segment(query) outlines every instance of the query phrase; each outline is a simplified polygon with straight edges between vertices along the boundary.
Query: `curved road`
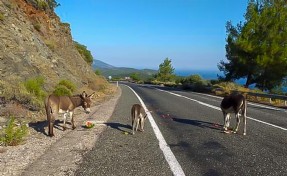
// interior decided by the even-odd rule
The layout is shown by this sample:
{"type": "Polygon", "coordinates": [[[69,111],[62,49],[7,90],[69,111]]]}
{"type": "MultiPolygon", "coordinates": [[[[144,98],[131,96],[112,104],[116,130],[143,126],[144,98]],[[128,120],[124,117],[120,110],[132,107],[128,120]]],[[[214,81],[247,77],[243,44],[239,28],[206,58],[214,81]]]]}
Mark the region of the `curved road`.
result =
{"type": "MultiPolygon", "coordinates": [[[[222,98],[197,93],[146,85],[138,85],[125,83],[133,89],[142,99],[147,107],[159,128],[165,140],[178,162],[185,175],[208,175],[212,176],[223,175],[287,175],[287,152],[286,148],[287,140],[287,119],[285,110],[252,104],[248,104],[247,115],[247,135],[243,136],[241,127],[238,134],[225,134],[221,132],[221,125],[223,121],[223,117],[219,107],[222,98]]],[[[165,156],[159,147],[159,143],[149,122],[146,123],[145,132],[141,133],[139,132],[134,135],[128,135],[124,132],[130,132],[130,109],[133,103],[140,103],[135,95],[127,86],[121,85],[122,95],[112,117],[107,125],[109,127],[103,133],[93,150],[86,154],[85,159],[76,173],[76,175],[173,175],[165,156]]],[[[235,125],[234,117],[231,125],[235,125]]]]}

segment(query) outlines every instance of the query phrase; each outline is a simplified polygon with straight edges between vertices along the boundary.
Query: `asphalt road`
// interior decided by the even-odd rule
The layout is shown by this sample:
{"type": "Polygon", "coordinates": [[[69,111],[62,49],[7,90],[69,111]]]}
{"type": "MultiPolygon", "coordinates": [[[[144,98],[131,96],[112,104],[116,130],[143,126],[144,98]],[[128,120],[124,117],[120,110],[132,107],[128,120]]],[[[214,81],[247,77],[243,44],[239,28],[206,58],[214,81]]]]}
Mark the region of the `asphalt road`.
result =
{"type": "MultiPolygon", "coordinates": [[[[222,133],[221,128],[223,121],[222,113],[218,109],[221,99],[216,97],[195,93],[145,85],[127,84],[132,87],[143,100],[154,119],[165,139],[183,170],[186,175],[209,175],[213,176],[222,175],[287,175],[287,152],[286,148],[287,121],[286,112],[281,109],[274,109],[264,106],[259,106],[255,104],[248,104],[247,115],[247,136],[242,136],[242,125],[238,134],[228,134],[222,133]]],[[[131,131],[130,126],[130,108],[133,103],[138,103],[137,99],[131,91],[125,86],[121,86],[123,92],[118,104],[113,115],[108,129],[101,136],[94,149],[85,156],[86,160],[81,165],[76,175],[173,175],[163,155],[163,152],[159,149],[158,142],[149,123],[147,123],[145,132],[132,135],[124,135],[124,131],[131,131]]],[[[235,126],[235,119],[231,125],[235,126]]]]}

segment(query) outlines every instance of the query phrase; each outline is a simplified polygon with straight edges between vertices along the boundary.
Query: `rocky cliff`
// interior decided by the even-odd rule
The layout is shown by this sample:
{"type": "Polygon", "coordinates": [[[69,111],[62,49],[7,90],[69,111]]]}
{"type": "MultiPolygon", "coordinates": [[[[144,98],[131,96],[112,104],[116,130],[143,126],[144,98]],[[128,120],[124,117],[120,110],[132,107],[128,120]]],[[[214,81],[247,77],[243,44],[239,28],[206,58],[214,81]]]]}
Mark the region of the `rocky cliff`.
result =
{"type": "Polygon", "coordinates": [[[59,18],[49,6],[43,6],[43,4],[39,4],[39,2],[48,2],[48,0],[1,0],[0,3],[0,81],[13,85],[26,80],[40,75],[45,78],[45,88],[48,92],[62,79],[69,80],[75,83],[78,88],[85,86],[95,90],[100,88],[102,84],[106,84],[105,80],[95,75],[90,65],[87,64],[75,48],[72,38],[69,24],[61,22],[59,18]]]}

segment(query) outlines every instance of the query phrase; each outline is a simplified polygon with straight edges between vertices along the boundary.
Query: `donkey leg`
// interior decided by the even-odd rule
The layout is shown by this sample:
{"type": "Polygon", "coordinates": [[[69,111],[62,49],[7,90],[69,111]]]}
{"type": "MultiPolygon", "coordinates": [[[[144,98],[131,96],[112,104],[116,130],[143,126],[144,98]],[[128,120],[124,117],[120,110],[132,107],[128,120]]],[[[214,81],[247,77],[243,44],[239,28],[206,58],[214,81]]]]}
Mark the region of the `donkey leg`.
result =
{"type": "Polygon", "coordinates": [[[230,113],[225,113],[225,118],[224,131],[227,131],[229,126],[230,126],[230,113]]]}
{"type": "Polygon", "coordinates": [[[140,119],[141,118],[137,117],[136,122],[136,131],[138,131],[139,123],[140,123],[140,119]]]}
{"type": "Polygon", "coordinates": [[[141,116],[140,123],[140,131],[143,132],[144,130],[144,125],[145,119],[142,117],[141,116]]]}
{"type": "Polygon", "coordinates": [[[243,117],[244,125],[244,130],[243,135],[246,135],[246,116],[243,117]]]}
{"type": "Polygon", "coordinates": [[[72,126],[72,130],[74,130],[76,127],[74,123],[74,119],[73,112],[70,112],[69,115],[71,119],[72,126]]]}
{"type": "Polygon", "coordinates": [[[49,120],[48,119],[49,123],[49,136],[52,136],[50,137],[54,136],[53,129],[55,120],[55,116],[58,114],[51,114],[51,116],[49,120]]]}
{"type": "Polygon", "coordinates": [[[63,116],[64,120],[63,124],[64,122],[63,127],[63,131],[67,130],[66,129],[66,125],[67,117],[67,113],[64,113],[63,116]]]}
{"type": "Polygon", "coordinates": [[[135,134],[135,132],[137,129],[138,119],[133,119],[132,124],[132,134],[135,134]]]}
{"type": "Polygon", "coordinates": [[[227,114],[223,112],[223,118],[224,122],[223,126],[223,130],[226,130],[226,116],[227,114]]]}
{"type": "Polygon", "coordinates": [[[237,123],[234,131],[233,132],[233,133],[237,133],[239,127],[240,121],[240,116],[238,112],[236,115],[237,123]]]}

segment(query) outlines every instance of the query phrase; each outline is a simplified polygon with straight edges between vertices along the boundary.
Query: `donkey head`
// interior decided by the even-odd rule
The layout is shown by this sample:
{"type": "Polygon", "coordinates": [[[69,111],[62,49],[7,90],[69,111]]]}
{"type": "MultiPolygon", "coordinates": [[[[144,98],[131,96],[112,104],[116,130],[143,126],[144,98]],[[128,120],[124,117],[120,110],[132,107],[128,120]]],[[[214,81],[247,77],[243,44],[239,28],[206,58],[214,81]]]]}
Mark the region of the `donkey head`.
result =
{"type": "Polygon", "coordinates": [[[91,109],[90,111],[90,107],[92,103],[91,97],[92,98],[94,96],[95,92],[90,95],[86,95],[88,94],[84,91],[83,92],[80,97],[81,97],[82,101],[82,106],[84,109],[86,113],[90,113],[91,109]]]}

